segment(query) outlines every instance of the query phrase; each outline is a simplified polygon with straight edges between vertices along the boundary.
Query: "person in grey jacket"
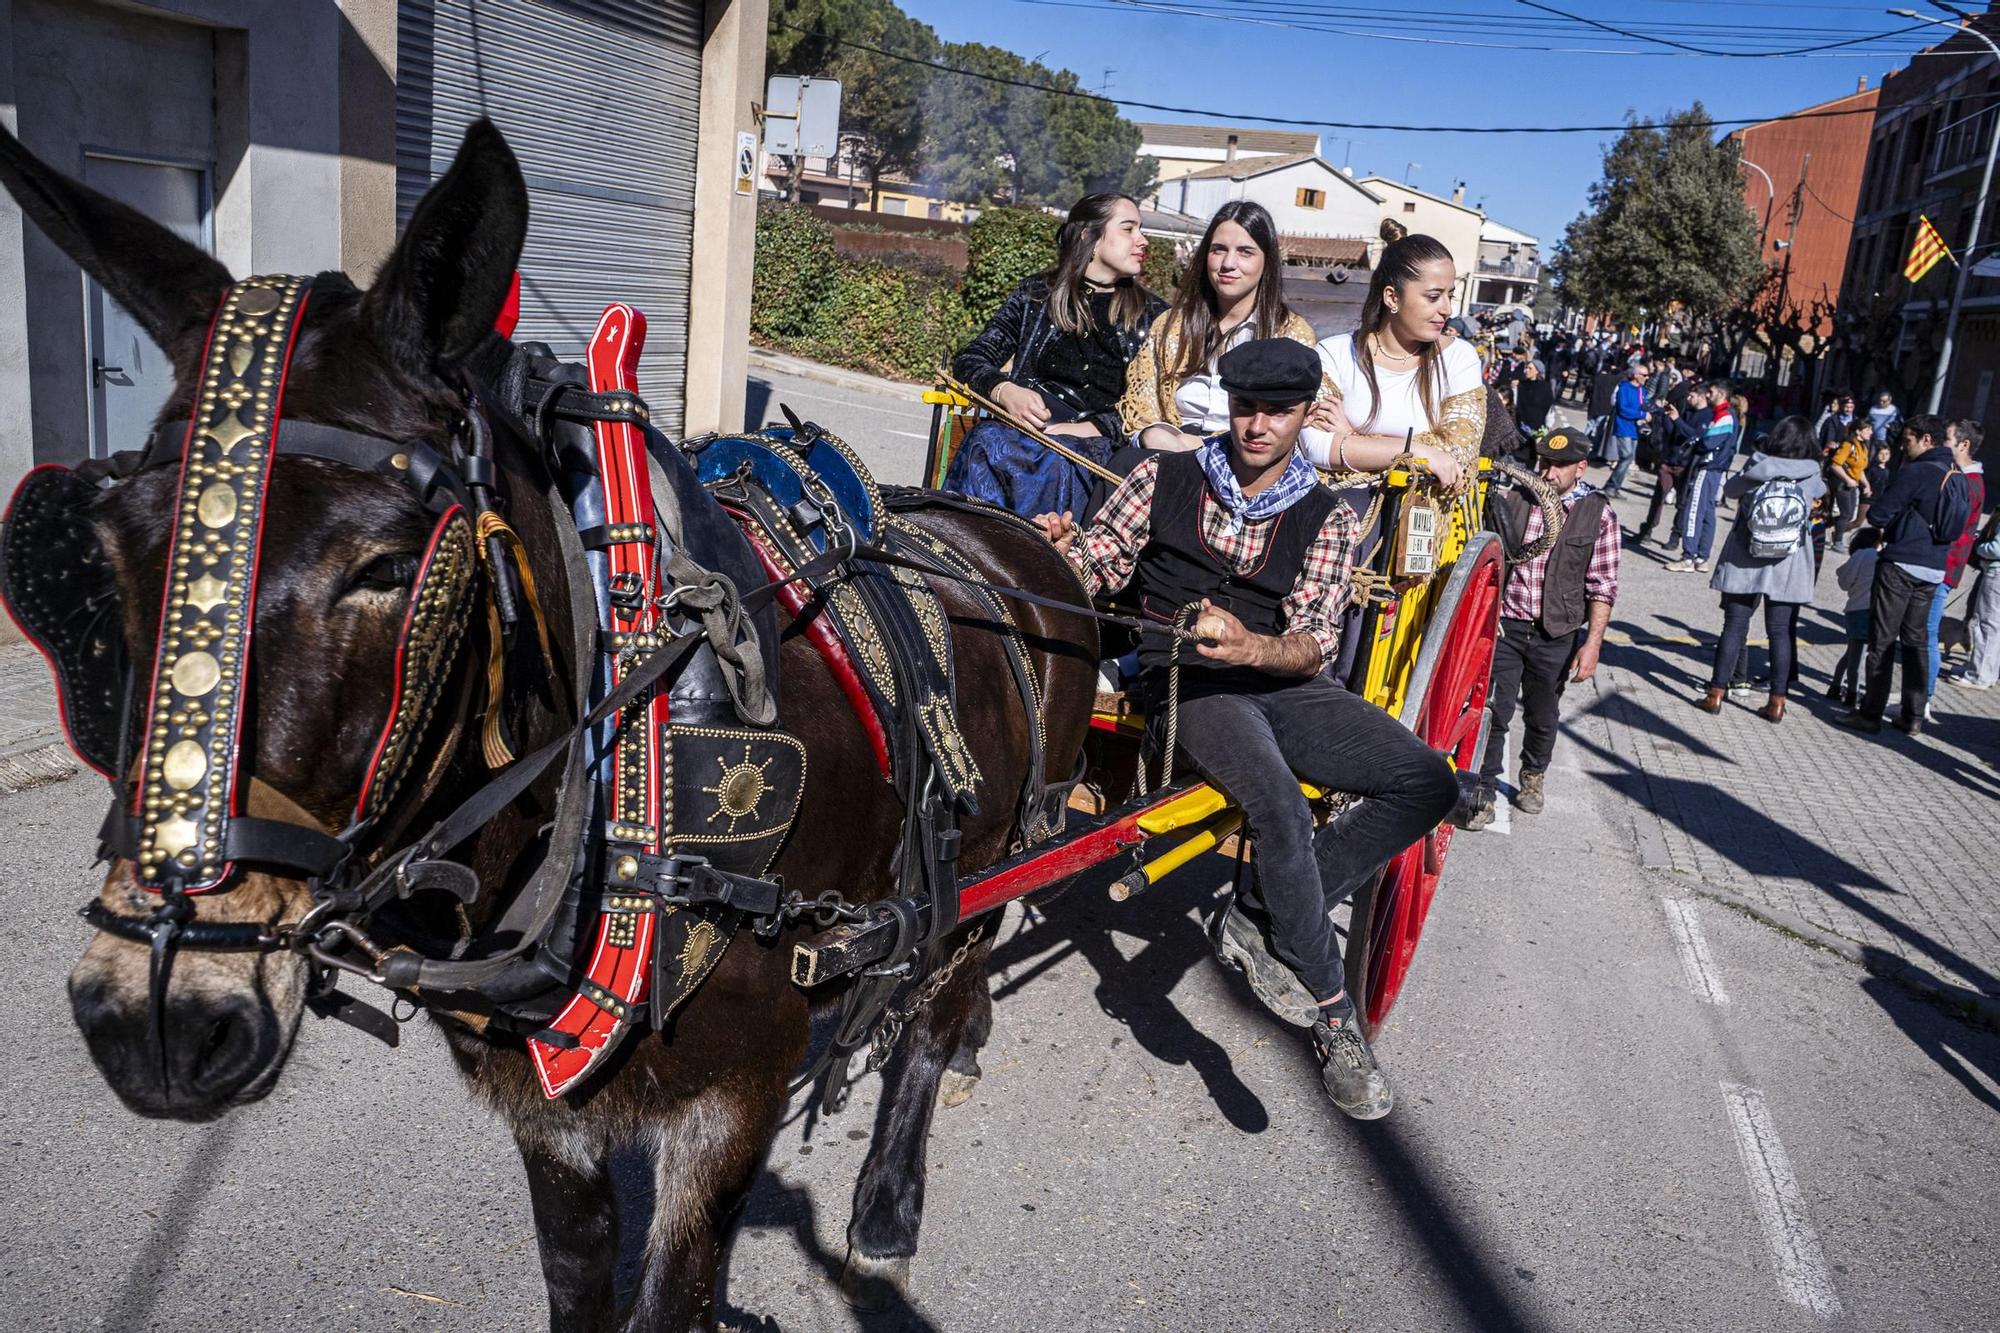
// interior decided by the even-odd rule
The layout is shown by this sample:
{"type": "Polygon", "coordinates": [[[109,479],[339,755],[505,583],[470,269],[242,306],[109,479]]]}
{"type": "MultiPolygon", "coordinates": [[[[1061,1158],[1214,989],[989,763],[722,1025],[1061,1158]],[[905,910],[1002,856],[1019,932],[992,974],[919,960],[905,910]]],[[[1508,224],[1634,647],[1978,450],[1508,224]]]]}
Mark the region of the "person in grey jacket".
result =
{"type": "MultiPolygon", "coordinates": [[[[1795,669],[1797,617],[1801,606],[1812,599],[1817,573],[1809,540],[1811,507],[1826,491],[1810,422],[1797,414],[1781,420],[1743,470],[1726,480],[1724,494],[1742,500],[1710,581],[1720,594],[1724,621],[1708,689],[1695,705],[1712,714],[1720,712],[1732,673],[1747,638],[1751,617],[1761,599],[1770,647],[1770,697],[1758,714],[1774,724],[1782,721],[1795,669]],[[1782,555],[1761,557],[1752,554],[1752,529],[1759,507],[1754,493],[1771,481],[1791,482],[1801,503],[1796,540],[1782,555]]],[[[1779,497],[1772,496],[1766,515],[1784,508],[1779,497]]]]}

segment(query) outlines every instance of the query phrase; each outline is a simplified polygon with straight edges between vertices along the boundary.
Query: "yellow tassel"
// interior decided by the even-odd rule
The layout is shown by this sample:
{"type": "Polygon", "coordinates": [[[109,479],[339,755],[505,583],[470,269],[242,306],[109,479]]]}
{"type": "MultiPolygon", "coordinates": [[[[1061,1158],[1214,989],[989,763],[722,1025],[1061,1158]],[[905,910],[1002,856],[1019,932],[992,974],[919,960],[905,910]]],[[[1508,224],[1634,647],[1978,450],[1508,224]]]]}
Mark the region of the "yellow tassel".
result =
{"type": "MultiPolygon", "coordinates": [[[[487,673],[488,704],[482,736],[483,756],[491,769],[503,767],[515,759],[501,732],[501,716],[504,699],[504,644],[497,603],[489,588],[488,609],[490,651],[487,673]]],[[[558,679],[545,620],[530,562],[517,533],[494,511],[484,511],[478,516],[476,535],[483,550],[489,538],[498,535],[512,553],[521,584],[522,595],[532,613],[545,666],[552,682],[558,679]]]]}

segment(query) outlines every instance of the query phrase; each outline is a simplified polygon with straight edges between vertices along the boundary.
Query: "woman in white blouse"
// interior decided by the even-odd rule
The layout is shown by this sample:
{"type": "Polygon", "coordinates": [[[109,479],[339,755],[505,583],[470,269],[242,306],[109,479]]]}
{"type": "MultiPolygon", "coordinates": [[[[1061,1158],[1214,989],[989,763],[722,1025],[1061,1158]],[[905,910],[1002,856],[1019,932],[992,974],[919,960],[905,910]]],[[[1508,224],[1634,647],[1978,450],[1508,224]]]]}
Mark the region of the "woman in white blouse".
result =
{"type": "Polygon", "coordinates": [[[1359,330],[1327,339],[1318,346],[1323,369],[1336,392],[1316,405],[1312,423],[1327,432],[1320,441],[1304,442],[1311,461],[1341,478],[1382,472],[1404,451],[1425,462],[1443,485],[1456,490],[1470,475],[1484,431],[1487,394],[1478,355],[1465,341],[1445,336],[1456,272],[1448,250],[1433,237],[1412,233],[1384,247],[1363,306],[1359,330]]]}

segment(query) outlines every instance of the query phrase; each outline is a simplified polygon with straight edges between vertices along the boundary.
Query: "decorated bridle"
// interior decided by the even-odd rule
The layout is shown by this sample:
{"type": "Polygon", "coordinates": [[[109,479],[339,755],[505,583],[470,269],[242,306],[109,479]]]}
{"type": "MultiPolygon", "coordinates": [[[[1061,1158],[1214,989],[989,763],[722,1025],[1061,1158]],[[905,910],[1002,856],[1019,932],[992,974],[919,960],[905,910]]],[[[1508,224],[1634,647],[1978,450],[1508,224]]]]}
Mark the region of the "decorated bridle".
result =
{"type": "MultiPolygon", "coordinates": [[[[93,927],[152,947],[155,1021],[174,949],[303,952],[324,967],[354,967],[340,956],[360,936],[345,919],[363,906],[356,888],[409,774],[463,646],[480,561],[470,509],[489,516],[494,472],[456,436],[442,451],[426,443],[392,441],[345,429],[281,418],[286,375],[311,288],[311,279],[269,275],[238,282],[225,293],[210,329],[191,416],[182,439],[155,660],[136,747],[122,735],[115,746],[69,695],[95,668],[68,624],[72,573],[35,558],[74,547],[78,477],[63,467],[38,468],[23,482],[7,515],[4,592],[23,628],[55,666],[73,747],[114,781],[114,799],[102,831],[102,852],[131,860],[135,883],[162,900],[149,916],[124,915],[94,900],[82,912],[93,927]],[[302,822],[247,814],[246,798],[256,779],[246,771],[242,737],[272,465],[280,455],[308,457],[397,479],[435,518],[409,597],[396,650],[391,702],[348,824],[333,835],[302,822]],[[195,922],[191,897],[228,888],[240,861],[295,872],[312,891],[314,906],[297,922],[275,925],[195,922]]],[[[146,463],[169,458],[163,430],[146,452],[146,463]]],[[[128,693],[122,727],[138,715],[128,693]]],[[[128,670],[122,688],[137,691],[128,670]]]]}

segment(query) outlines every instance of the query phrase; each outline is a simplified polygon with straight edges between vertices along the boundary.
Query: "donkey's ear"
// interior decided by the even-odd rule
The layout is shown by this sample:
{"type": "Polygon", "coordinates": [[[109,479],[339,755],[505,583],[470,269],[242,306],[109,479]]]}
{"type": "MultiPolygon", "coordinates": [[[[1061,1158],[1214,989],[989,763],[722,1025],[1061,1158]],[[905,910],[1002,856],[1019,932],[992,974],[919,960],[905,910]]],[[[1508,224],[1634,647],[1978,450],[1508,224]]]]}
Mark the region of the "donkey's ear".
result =
{"type": "Polygon", "coordinates": [[[138,211],[57,172],[35,157],[11,134],[0,127],[0,183],[17,202],[26,216],[137,320],[153,340],[172,355],[184,376],[196,372],[201,351],[199,341],[232,279],[217,260],[138,211]]]}
{"type": "Polygon", "coordinates": [[[365,299],[365,309],[378,338],[399,363],[447,371],[470,354],[494,329],[520,259],[528,221],[528,195],[518,162],[496,126],[483,118],[469,127],[452,167],[425,195],[365,299]]]}

